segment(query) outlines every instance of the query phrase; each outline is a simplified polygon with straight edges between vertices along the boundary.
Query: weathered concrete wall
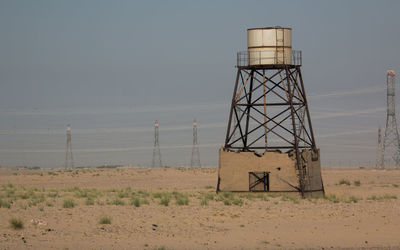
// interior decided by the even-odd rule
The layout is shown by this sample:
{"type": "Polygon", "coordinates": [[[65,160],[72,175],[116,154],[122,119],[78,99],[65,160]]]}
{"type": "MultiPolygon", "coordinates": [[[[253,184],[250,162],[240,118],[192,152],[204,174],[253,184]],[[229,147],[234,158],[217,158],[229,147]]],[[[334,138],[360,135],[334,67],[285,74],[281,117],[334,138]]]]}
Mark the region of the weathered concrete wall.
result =
{"type": "MultiPolygon", "coordinates": [[[[295,165],[295,155],[289,156],[289,153],[270,152],[266,152],[262,155],[257,155],[252,152],[231,152],[225,151],[221,147],[219,154],[219,168],[218,172],[219,180],[219,191],[249,191],[249,172],[269,172],[269,181],[270,191],[281,191],[283,192],[298,191],[299,185],[299,181],[298,172],[295,165]]],[[[321,190],[317,193],[323,194],[323,185],[322,183],[319,150],[313,159],[311,151],[306,150],[302,152],[302,158],[304,159],[303,166],[306,166],[305,191],[312,191],[321,190]]]]}
{"type": "Polygon", "coordinates": [[[270,186],[270,191],[297,191],[294,187],[298,187],[299,183],[295,166],[295,162],[294,158],[290,158],[287,154],[276,152],[267,152],[260,156],[258,156],[252,152],[228,152],[221,149],[219,153],[219,191],[249,191],[249,172],[270,172],[269,176],[270,186]]]}
{"type": "Polygon", "coordinates": [[[318,151],[314,158],[316,159],[313,159],[311,151],[303,151],[302,153],[302,157],[305,161],[307,168],[305,187],[305,191],[321,191],[320,194],[323,194],[323,185],[321,171],[320,156],[320,152],[318,148],[318,151]]]}

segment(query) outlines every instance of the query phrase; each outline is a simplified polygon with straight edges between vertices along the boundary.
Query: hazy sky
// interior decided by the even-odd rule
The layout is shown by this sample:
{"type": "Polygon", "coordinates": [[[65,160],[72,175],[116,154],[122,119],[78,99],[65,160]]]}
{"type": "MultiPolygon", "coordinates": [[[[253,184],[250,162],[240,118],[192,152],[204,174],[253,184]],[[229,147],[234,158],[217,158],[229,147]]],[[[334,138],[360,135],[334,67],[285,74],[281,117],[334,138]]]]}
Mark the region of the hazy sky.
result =
{"type": "Polygon", "coordinates": [[[400,74],[400,1],[141,1],[71,1],[40,1],[0,0],[0,165],[7,166],[23,165],[62,166],[65,158],[66,139],[65,135],[66,123],[72,123],[72,146],[76,165],[95,165],[107,163],[141,165],[151,165],[154,119],[160,121],[160,143],[164,165],[186,165],[190,163],[193,117],[198,119],[201,162],[205,165],[217,165],[219,147],[223,144],[236,71],[236,52],[245,50],[247,45],[246,30],[253,27],[278,26],[293,28],[293,48],[303,51],[303,77],[308,97],[317,144],[321,149],[323,164],[375,163],[377,127],[386,123],[386,70],[392,68],[400,74]]]}

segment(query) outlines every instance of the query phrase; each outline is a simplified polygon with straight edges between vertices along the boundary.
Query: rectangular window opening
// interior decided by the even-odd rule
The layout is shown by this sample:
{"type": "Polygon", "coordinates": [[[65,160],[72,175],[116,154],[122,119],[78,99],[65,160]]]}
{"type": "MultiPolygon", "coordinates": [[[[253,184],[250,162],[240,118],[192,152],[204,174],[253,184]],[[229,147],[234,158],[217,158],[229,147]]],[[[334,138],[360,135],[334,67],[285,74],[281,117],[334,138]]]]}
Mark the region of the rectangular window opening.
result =
{"type": "Polygon", "coordinates": [[[267,192],[270,190],[269,183],[269,173],[271,172],[249,172],[249,191],[256,192],[267,192]]]}

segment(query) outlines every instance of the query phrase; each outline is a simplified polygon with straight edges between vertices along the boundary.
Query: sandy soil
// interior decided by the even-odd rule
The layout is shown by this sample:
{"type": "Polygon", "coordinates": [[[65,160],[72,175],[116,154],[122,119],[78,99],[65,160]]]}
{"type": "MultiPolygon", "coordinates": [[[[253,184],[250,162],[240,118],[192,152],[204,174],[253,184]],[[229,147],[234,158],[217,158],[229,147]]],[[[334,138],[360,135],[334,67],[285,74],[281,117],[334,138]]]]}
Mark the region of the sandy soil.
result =
{"type": "Polygon", "coordinates": [[[0,199],[3,205],[0,209],[0,249],[209,249],[346,248],[400,248],[400,170],[382,171],[351,168],[323,168],[323,178],[328,199],[301,199],[295,196],[224,194],[214,195],[217,176],[215,168],[198,169],[92,169],[68,171],[61,171],[0,169],[0,199]],[[24,225],[24,229],[13,229],[10,223],[11,218],[21,219],[24,225]],[[111,224],[100,224],[98,220],[105,215],[112,218],[111,224]],[[73,208],[65,208],[63,202],[69,198],[76,202],[73,208]],[[134,197],[143,201],[138,207],[131,204],[134,197]],[[171,199],[167,206],[161,204],[164,196],[171,199]],[[182,205],[176,204],[182,197],[189,202],[182,205]]]}

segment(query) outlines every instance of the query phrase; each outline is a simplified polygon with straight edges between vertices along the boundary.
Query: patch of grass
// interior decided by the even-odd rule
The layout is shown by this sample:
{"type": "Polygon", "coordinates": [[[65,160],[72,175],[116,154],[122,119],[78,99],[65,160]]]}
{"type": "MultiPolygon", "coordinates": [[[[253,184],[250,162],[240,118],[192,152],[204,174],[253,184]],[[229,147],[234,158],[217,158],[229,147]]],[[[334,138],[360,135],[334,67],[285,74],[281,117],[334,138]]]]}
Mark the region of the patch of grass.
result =
{"type": "Polygon", "coordinates": [[[242,206],[243,204],[243,203],[242,199],[238,198],[236,200],[235,198],[232,202],[233,205],[242,206]]]}
{"type": "Polygon", "coordinates": [[[267,195],[263,193],[258,193],[257,195],[256,193],[256,198],[257,198],[264,201],[269,201],[269,199],[267,195]]]}
{"type": "Polygon", "coordinates": [[[371,195],[373,196],[367,197],[367,200],[378,200],[378,196],[375,195],[371,195]]]}
{"type": "Polygon", "coordinates": [[[162,197],[161,196],[160,204],[166,206],[168,206],[170,201],[170,196],[166,195],[162,197]]]}
{"type": "Polygon", "coordinates": [[[0,208],[10,208],[11,206],[10,202],[5,200],[0,199],[0,208]]]}
{"type": "Polygon", "coordinates": [[[383,195],[383,198],[384,200],[397,199],[397,196],[395,195],[390,195],[387,194],[383,195]]]}
{"type": "Polygon", "coordinates": [[[234,197],[234,193],[230,192],[222,192],[218,195],[221,195],[223,198],[232,200],[234,197]]]}
{"type": "Polygon", "coordinates": [[[117,196],[122,199],[123,198],[127,198],[131,196],[132,195],[132,191],[130,187],[128,187],[128,188],[120,190],[117,191],[117,196]]]}
{"type": "Polygon", "coordinates": [[[224,205],[228,206],[232,205],[232,201],[230,200],[226,200],[228,199],[224,200],[223,201],[224,205]]]}
{"type": "MultiPolygon", "coordinates": [[[[152,194],[153,198],[157,198],[160,199],[159,204],[161,205],[168,206],[171,199],[171,193],[167,192],[157,192],[152,194]]],[[[174,191],[172,194],[176,197],[178,193],[179,192],[174,191]]]]}
{"type": "Polygon", "coordinates": [[[46,195],[49,197],[54,198],[59,197],[59,195],[58,191],[54,192],[50,192],[46,195]]]}
{"type": "Polygon", "coordinates": [[[354,183],[355,186],[360,186],[361,184],[362,183],[358,180],[355,180],[354,183]]]}
{"type": "Polygon", "coordinates": [[[94,199],[92,197],[88,197],[85,202],[85,205],[89,205],[87,206],[91,205],[89,206],[94,205],[94,199]]]}
{"type": "Polygon", "coordinates": [[[23,219],[15,218],[11,218],[9,221],[11,227],[16,230],[19,230],[24,228],[24,224],[22,220],[23,219]]]}
{"type": "Polygon", "coordinates": [[[133,196],[131,199],[131,205],[134,205],[135,207],[139,207],[143,204],[149,204],[148,200],[147,199],[143,199],[137,196],[133,196]]]}
{"type": "Polygon", "coordinates": [[[140,207],[141,205],[141,203],[140,198],[134,197],[133,199],[132,197],[131,204],[132,205],[134,205],[136,207],[140,207]]]}
{"type": "Polygon", "coordinates": [[[290,201],[296,204],[300,203],[299,202],[299,197],[290,195],[283,195],[281,198],[282,201],[290,201]]]}
{"type": "Polygon", "coordinates": [[[397,184],[392,184],[392,186],[398,188],[400,186],[397,184]]]}
{"type": "Polygon", "coordinates": [[[125,204],[125,203],[122,199],[116,198],[110,202],[110,205],[117,205],[124,206],[125,204]]]}
{"type": "Polygon", "coordinates": [[[111,224],[112,222],[112,218],[110,216],[104,215],[102,216],[101,216],[98,223],[101,224],[111,224]]]}
{"type": "Polygon", "coordinates": [[[169,193],[167,192],[154,192],[156,193],[152,193],[152,197],[155,198],[161,199],[163,197],[169,195],[169,193]]]}
{"type": "Polygon", "coordinates": [[[22,199],[29,199],[31,195],[29,192],[24,192],[26,193],[19,194],[19,197],[22,199]]]}
{"type": "Polygon", "coordinates": [[[347,199],[346,203],[353,203],[351,202],[356,203],[360,200],[362,200],[362,198],[357,197],[353,196],[350,196],[348,200],[347,199]]]}
{"type": "Polygon", "coordinates": [[[57,176],[58,174],[54,172],[50,171],[49,170],[48,175],[57,176]]]}
{"type": "Polygon", "coordinates": [[[228,206],[233,204],[238,205],[244,204],[243,203],[243,201],[239,198],[237,198],[237,197],[234,193],[230,192],[220,192],[217,196],[217,200],[219,201],[223,201],[221,202],[225,203],[223,204],[228,206]]]}
{"type": "Polygon", "coordinates": [[[46,202],[46,206],[51,207],[55,206],[54,205],[52,202],[48,201],[46,202]]]}
{"type": "Polygon", "coordinates": [[[84,188],[86,189],[81,189],[77,187],[75,187],[73,191],[74,192],[74,196],[78,198],[96,198],[100,196],[102,196],[102,192],[98,190],[93,188],[94,189],[84,188]]]}
{"type": "Polygon", "coordinates": [[[204,198],[200,200],[200,205],[203,206],[207,206],[208,204],[208,200],[204,198]]]}
{"type": "Polygon", "coordinates": [[[243,193],[239,194],[240,199],[241,198],[245,198],[249,200],[252,200],[256,198],[257,196],[257,194],[253,193],[243,193]]]}
{"type": "Polygon", "coordinates": [[[204,195],[204,199],[209,200],[213,200],[215,196],[215,194],[213,193],[205,193],[204,195]]]}
{"type": "Polygon", "coordinates": [[[341,179],[338,183],[337,185],[346,185],[350,186],[351,185],[350,181],[349,181],[345,179],[341,179]]]}
{"type": "Polygon", "coordinates": [[[340,199],[334,194],[331,194],[324,196],[324,200],[325,199],[331,202],[335,203],[339,203],[340,201],[340,199]]]}
{"type": "Polygon", "coordinates": [[[44,211],[44,207],[42,206],[40,206],[39,209],[39,211],[44,211]]]}
{"type": "Polygon", "coordinates": [[[386,194],[381,196],[373,195],[367,198],[367,200],[371,200],[378,201],[386,200],[397,199],[397,196],[396,195],[392,195],[386,194]]]}
{"type": "Polygon", "coordinates": [[[214,186],[210,185],[207,185],[203,188],[208,189],[214,189],[214,186]]]}
{"type": "Polygon", "coordinates": [[[71,208],[75,207],[76,204],[74,200],[72,199],[65,199],[63,202],[63,207],[66,208],[71,208]]]}
{"type": "Polygon", "coordinates": [[[176,201],[176,204],[179,205],[188,205],[189,203],[189,199],[187,194],[177,193],[179,192],[173,192],[174,197],[176,201]]]}
{"type": "Polygon", "coordinates": [[[137,190],[137,194],[141,196],[142,197],[149,197],[150,195],[151,194],[147,191],[143,190],[139,190],[138,192],[137,190]]]}

